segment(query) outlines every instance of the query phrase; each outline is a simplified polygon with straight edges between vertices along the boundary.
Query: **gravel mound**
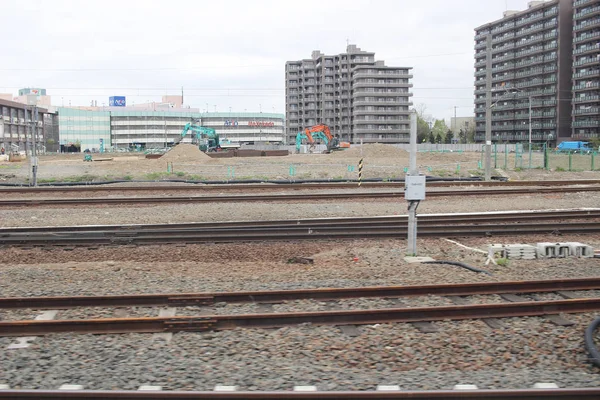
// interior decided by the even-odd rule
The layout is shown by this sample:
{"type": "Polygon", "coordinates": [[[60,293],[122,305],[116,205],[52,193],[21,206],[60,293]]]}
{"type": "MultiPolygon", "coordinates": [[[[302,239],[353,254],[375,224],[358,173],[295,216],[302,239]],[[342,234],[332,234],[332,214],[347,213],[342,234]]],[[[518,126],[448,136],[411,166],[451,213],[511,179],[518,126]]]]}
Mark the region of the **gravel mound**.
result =
{"type": "Polygon", "coordinates": [[[191,144],[179,144],[174,147],[168,152],[159,159],[162,161],[191,161],[196,162],[206,160],[210,160],[211,158],[203,152],[199,150],[198,146],[191,144]]]}

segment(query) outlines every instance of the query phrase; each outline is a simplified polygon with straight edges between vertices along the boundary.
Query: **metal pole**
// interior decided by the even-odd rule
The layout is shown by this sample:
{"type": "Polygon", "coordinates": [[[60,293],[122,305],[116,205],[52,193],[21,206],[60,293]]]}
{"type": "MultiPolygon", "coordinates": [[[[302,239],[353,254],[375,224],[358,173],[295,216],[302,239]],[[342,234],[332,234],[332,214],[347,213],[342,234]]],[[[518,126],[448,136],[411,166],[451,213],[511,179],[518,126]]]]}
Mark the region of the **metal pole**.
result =
{"type": "Polygon", "coordinates": [[[529,96],[529,148],[531,151],[532,143],[532,98],[533,97],[529,96]]]}
{"type": "Polygon", "coordinates": [[[34,105],[33,110],[33,130],[32,128],[33,134],[33,167],[32,171],[33,175],[33,186],[37,186],[37,174],[38,164],[36,146],[37,126],[38,114],[38,110],[37,105],[34,105]]]}
{"type": "Polygon", "coordinates": [[[492,36],[487,34],[486,41],[486,113],[485,136],[485,181],[491,181],[491,165],[492,137],[492,91],[491,93],[492,85],[492,36]]]}
{"type": "MultiPolygon", "coordinates": [[[[419,202],[415,201],[409,200],[408,215],[408,227],[407,254],[411,256],[417,256],[417,224],[416,211],[419,202]]],[[[410,159],[409,163],[411,176],[418,176],[419,173],[417,167],[417,117],[416,113],[413,109],[410,116],[410,159]]]]}

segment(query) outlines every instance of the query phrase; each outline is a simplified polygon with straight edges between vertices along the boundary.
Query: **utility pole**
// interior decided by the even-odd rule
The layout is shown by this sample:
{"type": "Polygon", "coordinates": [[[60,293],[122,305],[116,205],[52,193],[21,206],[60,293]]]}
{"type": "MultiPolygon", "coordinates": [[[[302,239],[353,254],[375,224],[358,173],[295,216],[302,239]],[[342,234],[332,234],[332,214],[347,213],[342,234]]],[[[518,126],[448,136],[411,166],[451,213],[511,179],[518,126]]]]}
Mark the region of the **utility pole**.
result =
{"type": "Polygon", "coordinates": [[[485,181],[491,181],[491,160],[492,138],[492,63],[492,35],[488,34],[486,38],[486,110],[485,133],[485,181]]]}
{"type": "Polygon", "coordinates": [[[457,111],[457,106],[454,106],[454,123],[452,127],[453,133],[454,135],[456,132],[456,128],[457,122],[456,117],[457,119],[456,109],[457,111]]]}

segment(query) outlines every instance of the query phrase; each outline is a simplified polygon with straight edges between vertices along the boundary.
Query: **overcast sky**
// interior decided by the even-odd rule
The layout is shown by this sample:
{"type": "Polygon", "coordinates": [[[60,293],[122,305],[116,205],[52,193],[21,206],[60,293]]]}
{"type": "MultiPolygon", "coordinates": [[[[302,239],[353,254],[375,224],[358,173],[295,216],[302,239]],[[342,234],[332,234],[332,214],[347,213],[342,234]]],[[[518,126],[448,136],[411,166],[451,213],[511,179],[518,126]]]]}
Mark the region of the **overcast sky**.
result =
{"type": "Polygon", "coordinates": [[[451,118],[457,105],[457,116],[470,116],[473,112],[473,64],[474,28],[501,17],[504,9],[526,9],[527,0],[342,0],[269,1],[265,0],[193,0],[134,1],[0,0],[0,31],[2,39],[2,53],[0,65],[0,92],[15,94],[22,86],[47,88],[54,105],[89,105],[93,99],[100,105],[107,103],[109,95],[126,95],[128,104],[159,100],[163,94],[179,94],[183,85],[186,105],[212,111],[242,111],[285,112],[284,67],[286,61],[310,58],[312,50],[318,49],[327,54],[337,54],[345,51],[347,41],[376,54],[376,59],[385,60],[387,65],[413,67],[413,103],[426,105],[428,113],[438,118],[451,118]]]}

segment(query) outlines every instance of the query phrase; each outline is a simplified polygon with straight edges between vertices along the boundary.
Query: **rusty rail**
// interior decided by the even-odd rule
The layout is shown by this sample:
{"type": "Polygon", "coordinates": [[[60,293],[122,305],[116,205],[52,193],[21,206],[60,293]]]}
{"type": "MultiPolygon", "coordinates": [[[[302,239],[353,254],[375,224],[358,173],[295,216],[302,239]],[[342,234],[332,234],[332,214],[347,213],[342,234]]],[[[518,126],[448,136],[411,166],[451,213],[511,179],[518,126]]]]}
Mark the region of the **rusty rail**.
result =
{"type": "Polygon", "coordinates": [[[435,307],[399,308],[339,311],[283,313],[228,315],[134,318],[123,318],[80,320],[20,321],[0,321],[0,336],[25,336],[44,335],[52,333],[143,333],[194,331],[200,332],[226,330],[238,328],[274,328],[309,323],[317,325],[357,325],[408,322],[419,322],[443,320],[458,320],[551,315],[559,313],[580,313],[600,310],[600,298],[588,298],[552,301],[540,301],[497,304],[463,305],[435,307]]]}
{"type": "Polygon", "coordinates": [[[159,391],[56,391],[34,390],[0,390],[0,399],[40,400],[55,399],[86,400],[91,399],[114,400],[188,400],[192,399],[221,400],[270,400],[274,399],[293,400],[314,400],[318,399],[335,400],[367,399],[372,400],[408,399],[435,400],[463,400],[467,399],[486,400],[594,400],[600,398],[600,388],[571,388],[567,389],[534,389],[512,390],[466,390],[408,391],[389,392],[385,391],[349,391],[329,392],[325,391],[313,392],[273,391],[268,392],[248,391],[224,392],[159,391]]]}
{"type": "Polygon", "coordinates": [[[218,303],[247,303],[276,302],[302,300],[335,300],[355,298],[378,298],[434,295],[439,296],[461,296],[512,293],[550,292],[572,290],[591,290],[600,288],[600,277],[547,280],[537,281],[518,281],[431,285],[397,286],[340,288],[282,290],[272,291],[216,292],[126,295],[84,296],[42,297],[10,297],[0,298],[0,309],[20,309],[24,308],[41,309],[61,309],[83,307],[174,306],[206,306],[218,303]]]}
{"type": "MultiPolygon", "coordinates": [[[[262,191],[271,189],[275,190],[290,189],[296,190],[309,189],[341,189],[356,188],[356,182],[289,183],[288,182],[274,183],[213,184],[181,181],[187,185],[156,182],[142,186],[112,186],[91,184],[84,186],[47,186],[29,187],[25,186],[19,187],[0,187],[0,193],[18,193],[83,192],[117,192],[130,191],[134,192],[147,191],[195,191],[199,192],[212,191],[260,190],[262,191]]],[[[446,181],[427,181],[427,187],[451,187],[470,186],[493,187],[530,186],[558,186],[581,185],[600,185],[600,180],[594,179],[577,180],[521,181],[476,181],[468,180],[446,181]]],[[[362,182],[361,187],[380,188],[404,188],[404,182],[368,182],[362,182]]]]}
{"type": "MultiPolygon", "coordinates": [[[[43,199],[35,198],[0,200],[0,207],[32,207],[52,205],[73,205],[78,206],[97,205],[134,204],[152,204],[165,203],[169,204],[180,203],[209,203],[242,202],[303,201],[347,200],[364,199],[404,198],[404,191],[395,191],[393,192],[363,192],[341,193],[295,194],[273,194],[210,196],[170,196],[138,197],[104,197],[82,198],[63,198],[43,199]]],[[[531,188],[496,189],[457,190],[435,191],[427,191],[427,198],[454,196],[486,196],[532,194],[561,193],[600,191],[600,186],[587,186],[583,187],[553,187],[531,188]]]]}

